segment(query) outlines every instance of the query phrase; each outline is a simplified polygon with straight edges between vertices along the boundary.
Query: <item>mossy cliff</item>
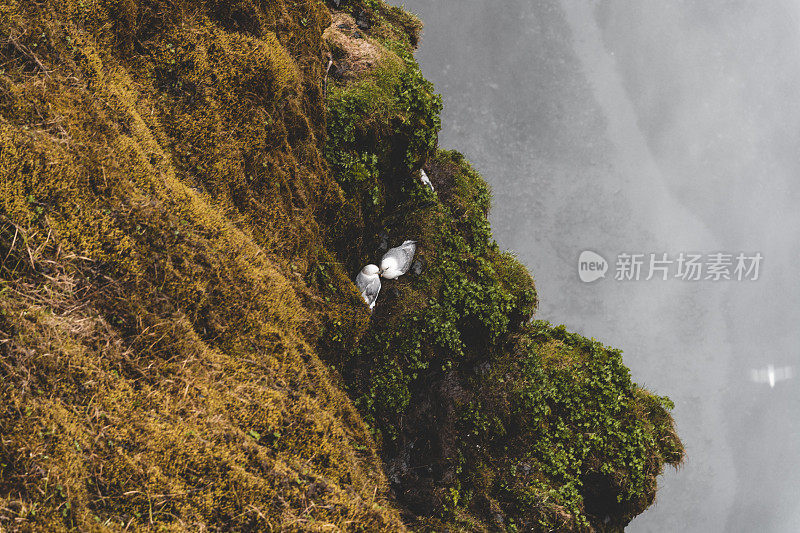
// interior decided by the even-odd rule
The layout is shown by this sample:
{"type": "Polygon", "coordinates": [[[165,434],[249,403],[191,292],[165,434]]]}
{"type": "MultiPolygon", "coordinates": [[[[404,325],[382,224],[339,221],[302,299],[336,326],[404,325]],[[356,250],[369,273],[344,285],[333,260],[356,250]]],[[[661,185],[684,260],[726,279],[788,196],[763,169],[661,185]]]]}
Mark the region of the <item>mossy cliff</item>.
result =
{"type": "Polygon", "coordinates": [[[653,501],[662,466],[681,462],[683,451],[669,414],[670,402],[633,385],[618,351],[532,319],[538,299],[530,273],[493,241],[488,223],[490,189],[460,154],[437,149],[440,101],[412,58],[422,24],[413,16],[375,0],[346,1],[167,0],[0,0],[0,531],[235,530],[262,531],[460,531],[619,530],[653,501]],[[406,238],[419,241],[415,271],[385,284],[372,316],[351,281],[361,267],[406,238]],[[417,181],[423,165],[437,189],[434,194],[417,181]]]}

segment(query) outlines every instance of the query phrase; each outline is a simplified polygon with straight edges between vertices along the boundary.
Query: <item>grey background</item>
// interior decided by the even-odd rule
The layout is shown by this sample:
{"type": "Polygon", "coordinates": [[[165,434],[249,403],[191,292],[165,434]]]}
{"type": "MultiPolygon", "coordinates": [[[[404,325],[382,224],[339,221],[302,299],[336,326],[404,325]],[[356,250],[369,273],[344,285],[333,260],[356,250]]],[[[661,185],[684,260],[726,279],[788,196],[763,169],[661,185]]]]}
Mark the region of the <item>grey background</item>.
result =
{"type": "Polygon", "coordinates": [[[674,414],[688,454],[683,468],[663,474],[656,504],[630,524],[629,532],[800,531],[800,433],[797,379],[778,383],[774,389],[750,381],[750,370],[771,363],[798,367],[798,288],[800,172],[800,7],[798,1],[690,0],[409,0],[404,4],[427,25],[418,58],[424,72],[445,98],[440,146],[461,150],[488,180],[494,191],[492,225],[502,247],[514,250],[535,276],[541,300],[540,317],[622,349],[635,381],[676,401],[674,414]],[[765,257],[758,282],[614,281],[613,262],[619,252],[691,252],[761,252],[765,257]],[[592,284],[582,284],[577,275],[577,257],[585,249],[597,251],[613,264],[609,276],[592,284]]]}

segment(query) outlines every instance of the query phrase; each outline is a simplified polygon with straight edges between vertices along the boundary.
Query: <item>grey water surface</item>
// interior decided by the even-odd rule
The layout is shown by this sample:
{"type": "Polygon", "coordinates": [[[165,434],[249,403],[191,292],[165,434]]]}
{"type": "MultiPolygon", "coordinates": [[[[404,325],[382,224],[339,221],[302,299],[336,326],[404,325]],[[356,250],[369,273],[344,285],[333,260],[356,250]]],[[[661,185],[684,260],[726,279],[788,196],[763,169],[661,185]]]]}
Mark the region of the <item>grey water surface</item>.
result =
{"type": "Polygon", "coordinates": [[[539,317],[620,348],[636,382],[676,401],[674,415],[688,454],[684,465],[661,476],[657,503],[627,527],[632,532],[800,532],[800,394],[797,377],[770,385],[751,381],[751,371],[771,365],[798,369],[800,286],[796,281],[800,256],[800,31],[800,3],[796,0],[511,0],[408,0],[404,5],[426,23],[418,58],[424,73],[444,96],[442,147],[461,150],[491,184],[494,194],[492,225],[501,247],[514,250],[534,274],[541,301],[539,317]],[[660,280],[614,280],[616,258],[622,253],[669,253],[760,253],[763,257],[758,280],[660,280]],[[609,273],[591,284],[580,281],[576,261],[583,250],[595,251],[609,261],[609,273]]]}

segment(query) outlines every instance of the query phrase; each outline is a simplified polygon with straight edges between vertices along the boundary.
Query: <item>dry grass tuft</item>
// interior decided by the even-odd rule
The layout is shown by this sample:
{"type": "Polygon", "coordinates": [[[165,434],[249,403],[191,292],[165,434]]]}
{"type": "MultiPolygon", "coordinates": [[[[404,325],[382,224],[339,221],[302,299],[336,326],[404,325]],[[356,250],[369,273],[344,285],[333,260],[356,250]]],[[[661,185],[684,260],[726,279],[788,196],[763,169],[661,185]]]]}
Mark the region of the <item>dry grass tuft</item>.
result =
{"type": "Polygon", "coordinates": [[[331,26],[324,31],[323,37],[331,50],[333,57],[337,62],[337,69],[338,77],[345,79],[355,79],[362,76],[368,71],[380,64],[386,54],[392,54],[376,41],[359,30],[353,17],[344,13],[337,13],[333,17],[331,26]]]}

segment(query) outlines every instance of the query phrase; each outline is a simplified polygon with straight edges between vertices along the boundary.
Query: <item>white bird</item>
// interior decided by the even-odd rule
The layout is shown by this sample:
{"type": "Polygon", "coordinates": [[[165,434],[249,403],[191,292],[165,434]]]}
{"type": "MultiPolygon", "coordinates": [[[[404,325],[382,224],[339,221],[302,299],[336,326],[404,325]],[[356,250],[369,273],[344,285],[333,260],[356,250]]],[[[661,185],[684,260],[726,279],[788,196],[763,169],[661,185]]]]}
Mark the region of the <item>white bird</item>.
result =
{"type": "Polygon", "coordinates": [[[424,170],[425,169],[421,169],[421,172],[420,181],[425,185],[433,192],[435,191],[434,187],[428,176],[424,170]]]}
{"type": "Polygon", "coordinates": [[[371,311],[374,307],[381,289],[381,283],[379,274],[380,270],[375,264],[367,264],[358,274],[355,281],[356,285],[371,311]]]}
{"type": "Polygon", "coordinates": [[[381,260],[380,275],[387,279],[394,279],[406,273],[411,266],[416,249],[416,242],[411,240],[405,240],[399,247],[391,248],[383,256],[381,260]]]}
{"type": "Polygon", "coordinates": [[[751,370],[751,379],[757,383],[768,383],[772,389],[777,382],[790,379],[793,377],[793,370],[791,366],[779,367],[777,368],[770,364],[765,368],[751,370]]]}

